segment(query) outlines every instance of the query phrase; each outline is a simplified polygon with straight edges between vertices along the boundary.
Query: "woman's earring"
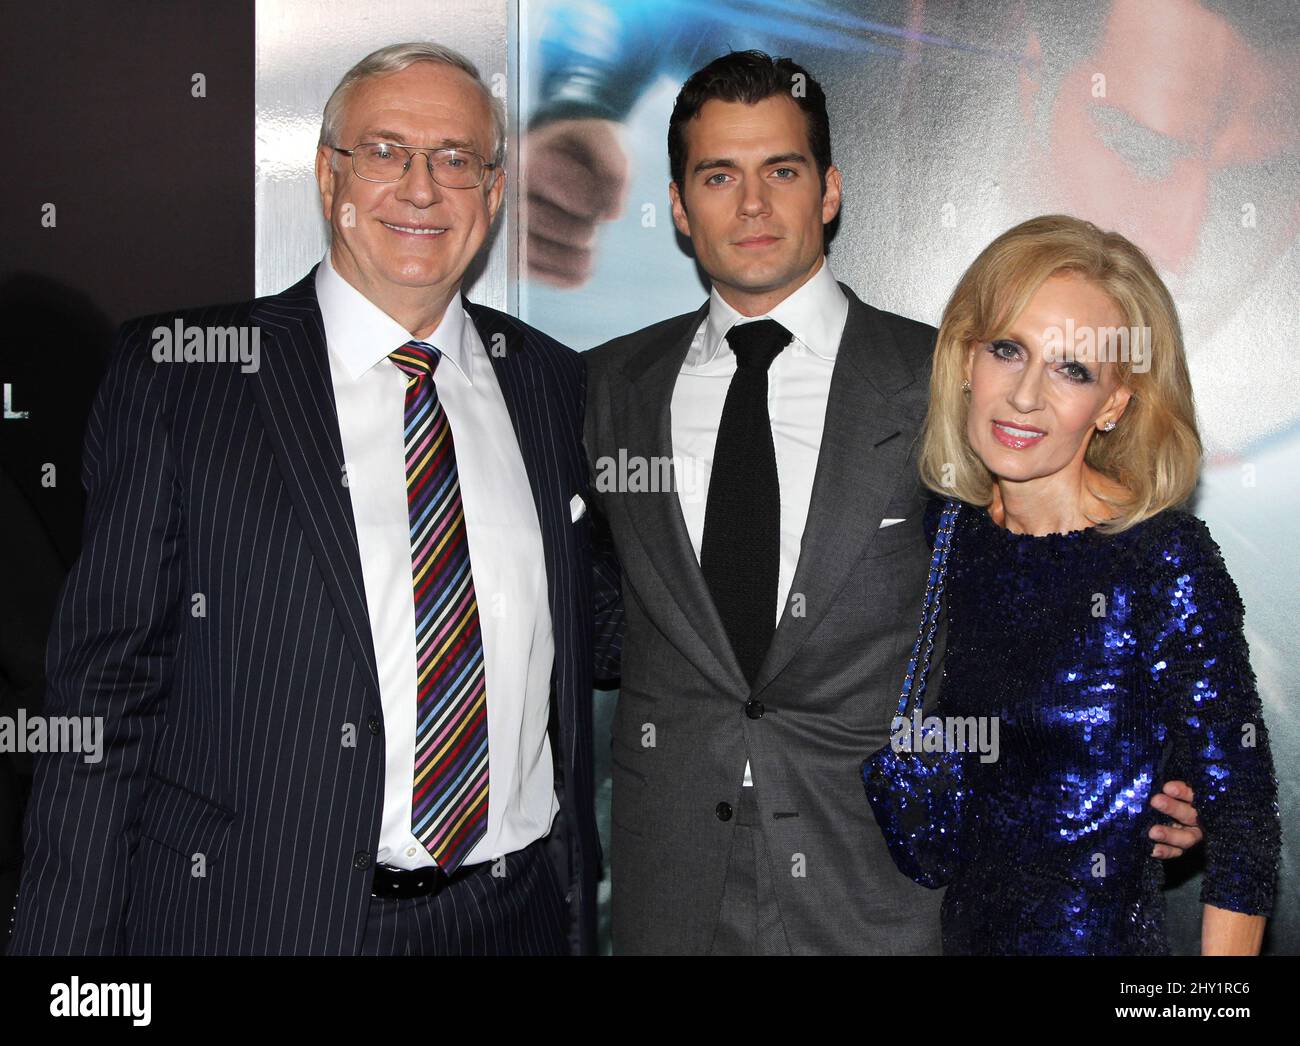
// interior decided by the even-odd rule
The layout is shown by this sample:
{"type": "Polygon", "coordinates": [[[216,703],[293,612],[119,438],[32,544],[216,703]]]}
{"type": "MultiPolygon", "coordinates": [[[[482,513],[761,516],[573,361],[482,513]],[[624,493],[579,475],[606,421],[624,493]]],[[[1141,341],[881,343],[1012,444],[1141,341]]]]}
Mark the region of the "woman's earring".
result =
{"type": "Polygon", "coordinates": [[[968,393],[971,389],[971,385],[969,379],[963,381],[962,387],[962,391],[968,393]]]}
{"type": "Polygon", "coordinates": [[[1102,431],[1109,432],[1115,428],[1116,424],[1114,420],[1108,420],[1102,428],[1102,431]]]}

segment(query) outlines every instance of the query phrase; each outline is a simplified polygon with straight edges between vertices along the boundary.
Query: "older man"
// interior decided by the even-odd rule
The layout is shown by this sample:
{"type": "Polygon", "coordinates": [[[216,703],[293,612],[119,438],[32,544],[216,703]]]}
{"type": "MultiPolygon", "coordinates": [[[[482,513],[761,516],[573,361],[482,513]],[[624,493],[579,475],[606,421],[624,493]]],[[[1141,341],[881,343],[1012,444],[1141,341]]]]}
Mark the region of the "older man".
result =
{"type": "Polygon", "coordinates": [[[503,196],[504,117],[470,61],[441,46],[405,43],[373,52],[345,75],[326,106],[315,168],[332,243],[322,263],[288,291],[253,302],[138,320],[124,326],[88,430],[84,478],[90,495],[84,552],[62,595],[48,653],[48,712],[103,722],[103,758],[93,764],[70,752],[40,758],[26,828],[26,854],[11,953],[553,953],[592,950],[597,846],[592,810],[590,695],[594,664],[615,675],[620,623],[616,567],[593,555],[582,444],[583,374],[579,357],[526,325],[460,297],[465,270],[485,239],[503,196]],[[236,366],[214,349],[240,345],[236,366]]]}

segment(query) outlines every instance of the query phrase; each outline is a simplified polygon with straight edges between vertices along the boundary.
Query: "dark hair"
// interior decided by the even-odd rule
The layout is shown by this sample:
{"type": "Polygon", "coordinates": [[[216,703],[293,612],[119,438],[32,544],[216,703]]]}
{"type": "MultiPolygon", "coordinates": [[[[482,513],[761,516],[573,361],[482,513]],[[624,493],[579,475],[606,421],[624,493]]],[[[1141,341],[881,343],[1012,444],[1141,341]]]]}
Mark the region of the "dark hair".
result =
{"type": "Polygon", "coordinates": [[[682,189],[686,156],[685,125],[698,114],[707,101],[714,100],[752,104],[777,95],[789,96],[805,114],[809,146],[824,191],[826,173],[831,165],[830,131],[824,91],[816,80],[802,67],[788,58],[775,58],[759,50],[732,51],[717,58],[687,78],[677,97],[669,122],[668,149],[672,180],[682,189]]]}

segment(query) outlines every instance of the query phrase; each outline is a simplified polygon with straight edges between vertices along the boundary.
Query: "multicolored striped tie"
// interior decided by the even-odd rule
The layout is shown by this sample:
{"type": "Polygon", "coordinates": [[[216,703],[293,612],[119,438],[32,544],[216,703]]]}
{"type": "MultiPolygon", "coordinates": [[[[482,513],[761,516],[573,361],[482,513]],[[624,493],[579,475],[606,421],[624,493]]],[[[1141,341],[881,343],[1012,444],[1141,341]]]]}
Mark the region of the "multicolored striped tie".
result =
{"type": "Polygon", "coordinates": [[[455,870],[486,832],[489,790],[488,737],[483,643],[469,552],[452,431],[432,379],[442,354],[429,344],[413,340],[388,356],[407,376],[405,403],[405,450],[416,625],[417,696],[412,831],[447,875],[455,870]]]}

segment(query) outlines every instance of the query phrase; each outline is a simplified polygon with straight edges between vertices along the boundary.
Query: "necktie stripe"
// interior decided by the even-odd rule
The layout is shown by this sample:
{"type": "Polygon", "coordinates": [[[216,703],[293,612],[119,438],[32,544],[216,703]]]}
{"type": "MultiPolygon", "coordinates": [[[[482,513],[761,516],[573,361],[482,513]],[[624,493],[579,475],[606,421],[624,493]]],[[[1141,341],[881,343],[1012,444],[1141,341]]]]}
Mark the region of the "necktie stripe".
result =
{"type": "Polygon", "coordinates": [[[437,763],[426,770],[431,775],[422,787],[418,782],[413,812],[413,822],[420,829],[435,837],[442,827],[458,818],[468,797],[477,792],[486,770],[486,744],[463,751],[457,760],[437,763]],[[434,774],[452,783],[445,795],[426,790],[434,774]]]}
{"type": "MultiPolygon", "coordinates": [[[[415,776],[417,798],[434,779],[425,780],[426,775],[436,769],[441,776],[448,778],[452,790],[463,768],[469,766],[477,750],[472,734],[463,730],[446,732],[433,739],[433,744],[437,746],[431,750],[431,755],[415,776]]],[[[448,726],[463,726],[462,720],[471,721],[478,716],[477,706],[473,715],[462,717],[448,726]]],[[[479,698],[481,704],[485,695],[480,694],[479,698]]]]}
{"type": "Polygon", "coordinates": [[[460,543],[463,539],[463,515],[458,512],[449,521],[448,528],[424,543],[419,550],[423,560],[419,569],[414,576],[414,583],[420,591],[421,597],[434,579],[440,578],[444,572],[453,569],[457,558],[464,550],[460,543]],[[424,578],[426,574],[432,574],[429,579],[424,578]]]}
{"type": "Polygon", "coordinates": [[[458,803],[452,806],[429,811],[424,819],[423,830],[430,833],[434,841],[443,845],[448,845],[453,841],[449,836],[462,830],[467,821],[472,824],[472,819],[477,813],[478,799],[486,797],[486,774],[474,776],[466,782],[458,803]]]}
{"type": "Polygon", "coordinates": [[[409,461],[414,464],[408,464],[408,472],[411,472],[414,478],[408,482],[408,496],[425,488],[427,484],[446,483],[445,463],[438,459],[437,448],[431,448],[428,453],[411,455],[409,461]]]}
{"type": "MultiPolygon", "coordinates": [[[[471,711],[459,704],[453,704],[431,709],[423,721],[417,735],[428,754],[417,761],[417,779],[423,777],[423,773],[418,772],[428,762],[434,759],[448,738],[455,733],[459,725],[471,711]]],[[[483,687],[477,685],[469,694],[476,702],[483,687]]]]}
{"type": "Polygon", "coordinates": [[[415,471],[421,478],[415,489],[417,490],[433,477],[439,474],[443,462],[439,460],[440,454],[446,449],[445,438],[445,432],[437,434],[431,433],[415,450],[411,457],[416,460],[415,471]]]}
{"type": "MultiPolygon", "coordinates": [[[[477,672],[478,652],[462,645],[452,650],[450,656],[455,664],[445,668],[440,665],[430,666],[435,672],[421,681],[417,703],[418,726],[422,726],[430,714],[440,714],[440,710],[447,706],[452,698],[458,698],[463,690],[474,683],[474,678],[464,677],[466,669],[477,672]]],[[[453,701],[450,707],[457,707],[453,701]]],[[[418,729],[418,733],[423,733],[423,729],[418,729]]]]}
{"type": "Polygon", "coordinates": [[[455,779],[449,802],[435,807],[431,805],[432,794],[419,794],[417,800],[418,815],[415,820],[419,827],[433,834],[450,819],[454,820],[466,797],[476,792],[483,777],[484,762],[481,757],[483,752],[475,748],[461,767],[455,779]]]}
{"type": "Polygon", "coordinates": [[[441,357],[436,348],[412,341],[388,356],[407,377],[403,429],[416,631],[415,755],[412,782],[412,832],[448,875],[459,866],[486,832],[489,796],[487,701],[482,635],[456,461],[454,434],[438,397],[434,374],[441,357]]]}
{"type": "Polygon", "coordinates": [[[430,514],[447,515],[445,507],[449,501],[454,499],[458,492],[451,484],[445,482],[441,485],[427,484],[419,491],[412,495],[408,493],[408,505],[413,513],[412,529],[417,531],[424,527],[430,514]]]}
{"type": "MultiPolygon", "coordinates": [[[[453,730],[441,736],[441,746],[436,748],[431,757],[415,776],[418,794],[424,790],[425,776],[435,771],[439,777],[448,779],[452,788],[465,769],[477,763],[478,745],[473,744],[474,739],[469,732],[462,729],[457,732],[453,730]]],[[[473,715],[455,721],[449,725],[458,728],[476,719],[479,714],[476,710],[473,715]]],[[[438,737],[433,742],[438,744],[438,737]]]]}
{"type": "MultiPolygon", "coordinates": [[[[466,611],[457,608],[468,608],[471,601],[469,592],[453,599],[442,612],[430,618],[425,628],[421,629],[419,634],[423,651],[433,650],[438,644],[439,638],[445,630],[448,620],[455,620],[466,611]]],[[[425,674],[424,669],[429,657],[423,654],[417,662],[421,682],[425,674]]]]}
{"type": "Polygon", "coordinates": [[[447,628],[432,638],[430,649],[434,651],[433,656],[424,660],[424,667],[417,682],[421,687],[429,673],[437,669],[441,676],[446,658],[453,655],[457,649],[456,644],[463,642],[460,631],[471,615],[476,615],[476,605],[466,605],[464,612],[459,617],[449,620],[447,628]]]}
{"type": "Polygon", "coordinates": [[[441,815],[433,820],[426,826],[426,830],[432,831],[434,838],[444,845],[453,845],[458,836],[473,827],[477,819],[479,797],[486,798],[486,780],[475,778],[460,804],[450,809],[445,816],[441,815]]]}
{"type": "MultiPolygon", "coordinates": [[[[423,529],[413,535],[413,544],[416,554],[422,559],[424,572],[431,568],[436,571],[443,569],[449,557],[460,550],[454,545],[449,545],[449,541],[456,541],[463,537],[463,514],[458,507],[447,506],[449,510],[447,514],[432,521],[416,521],[423,529]]],[[[421,585],[422,575],[415,579],[417,585],[421,585]]]]}
{"type": "Polygon", "coordinates": [[[482,792],[476,792],[467,799],[468,809],[454,821],[447,821],[438,826],[432,826],[434,844],[445,848],[454,848],[462,845],[462,838],[482,833],[482,815],[478,812],[479,800],[482,796],[482,792]]]}
{"type": "MultiPolygon", "coordinates": [[[[417,623],[417,636],[423,650],[427,642],[428,638],[437,634],[446,618],[456,613],[456,607],[461,606],[466,600],[468,581],[467,571],[456,589],[450,589],[437,597],[438,601],[429,605],[424,619],[417,623]]],[[[416,663],[423,664],[423,658],[416,663]]]]}

